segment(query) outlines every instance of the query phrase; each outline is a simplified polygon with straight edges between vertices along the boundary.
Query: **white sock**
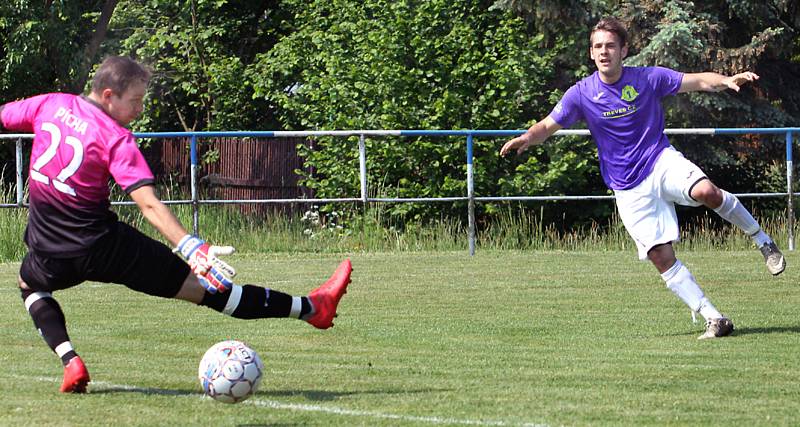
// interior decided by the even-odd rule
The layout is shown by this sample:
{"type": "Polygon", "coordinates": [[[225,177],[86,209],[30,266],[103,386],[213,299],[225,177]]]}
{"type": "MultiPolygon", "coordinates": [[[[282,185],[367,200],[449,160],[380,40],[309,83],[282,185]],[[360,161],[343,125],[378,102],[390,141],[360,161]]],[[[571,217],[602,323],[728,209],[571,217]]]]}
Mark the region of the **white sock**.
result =
{"type": "Polygon", "coordinates": [[[62,357],[67,353],[71,351],[75,351],[70,341],[65,341],[57,346],[54,351],[60,357],[62,357]]]}
{"type": "Polygon", "coordinates": [[[237,309],[241,301],[243,290],[242,286],[234,284],[229,291],[229,297],[223,310],[222,309],[222,313],[229,316],[233,316],[234,311],[237,309]]]}
{"type": "Polygon", "coordinates": [[[292,318],[296,318],[299,319],[300,317],[302,306],[302,301],[301,297],[292,297],[292,302],[289,315],[288,317],[292,318]]]}
{"type": "Polygon", "coordinates": [[[768,243],[769,243],[773,242],[769,235],[766,234],[763,230],[759,230],[758,232],[752,235],[751,236],[752,239],[759,248],[763,246],[768,243]]]}
{"type": "Polygon", "coordinates": [[[759,247],[772,240],[762,231],[760,226],[745,207],[739,202],[738,198],[725,190],[721,190],[723,197],[722,204],[717,208],[713,210],[727,221],[736,226],[752,237],[755,242],[759,247]]]}
{"type": "Polygon", "coordinates": [[[660,275],[665,282],[667,287],[693,311],[697,312],[707,320],[723,317],[705,296],[703,292],[688,269],[682,264],[680,260],[676,260],[675,264],[665,272],[660,275]]]}

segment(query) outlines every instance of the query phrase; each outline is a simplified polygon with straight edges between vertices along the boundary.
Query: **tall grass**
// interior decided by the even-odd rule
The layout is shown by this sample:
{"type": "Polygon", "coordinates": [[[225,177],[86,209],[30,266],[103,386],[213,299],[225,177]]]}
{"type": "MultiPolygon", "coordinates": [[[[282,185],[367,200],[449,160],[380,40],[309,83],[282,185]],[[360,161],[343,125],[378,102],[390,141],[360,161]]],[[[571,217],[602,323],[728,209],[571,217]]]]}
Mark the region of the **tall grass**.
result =
{"type": "MultiPolygon", "coordinates": [[[[347,213],[324,213],[311,210],[303,216],[277,213],[260,217],[243,215],[235,205],[201,205],[199,223],[200,235],[210,241],[234,245],[241,252],[262,253],[285,252],[293,253],[304,252],[316,253],[453,250],[467,250],[467,225],[459,218],[441,218],[434,222],[391,225],[386,216],[386,205],[374,204],[365,209],[358,207],[347,213]]],[[[563,231],[553,224],[544,222],[542,210],[513,209],[509,207],[478,228],[477,245],[482,249],[517,250],[606,250],[632,250],[635,246],[616,215],[604,223],[597,222],[563,231]]],[[[737,250],[753,248],[752,240],[737,229],[720,221],[714,214],[710,213],[682,226],[681,242],[677,247],[690,250],[737,250]]],[[[25,251],[22,238],[28,213],[23,209],[0,209],[0,261],[20,260],[25,251]]],[[[785,214],[779,213],[759,217],[760,224],[784,247],[788,237],[785,214]]],[[[133,225],[156,239],[163,240],[142,216],[136,206],[120,206],[114,208],[122,220],[133,225]]],[[[191,206],[173,204],[172,209],[181,222],[190,230],[192,222],[191,206]]],[[[5,189],[2,198],[10,200],[13,195],[5,189]]]]}
{"type": "Polygon", "coordinates": [[[622,250],[632,247],[633,243],[616,215],[604,224],[593,222],[587,226],[578,226],[566,231],[560,229],[554,224],[545,222],[543,207],[538,210],[513,209],[509,207],[496,216],[479,235],[481,247],[495,249],[569,250],[622,250]]]}
{"type": "MultiPolygon", "coordinates": [[[[25,249],[22,240],[27,220],[27,211],[23,209],[13,208],[0,208],[0,261],[7,260],[18,260],[24,255],[25,249]]],[[[5,169],[0,174],[0,203],[7,204],[16,203],[16,194],[15,187],[3,185],[5,169]]]]}
{"type": "MultiPolygon", "coordinates": [[[[544,215],[542,211],[515,210],[507,209],[496,216],[479,236],[481,246],[493,249],[589,250],[627,250],[636,247],[616,213],[605,223],[593,222],[589,225],[576,227],[566,231],[558,229],[555,224],[543,222],[544,215]]],[[[704,214],[694,217],[689,221],[681,224],[681,240],[676,246],[689,250],[739,250],[755,248],[752,239],[737,228],[724,221],[708,209],[704,214]]],[[[764,214],[753,213],[762,227],[780,245],[788,241],[789,236],[786,211],[764,214]]]]}
{"type": "Polygon", "coordinates": [[[0,209],[0,261],[16,260],[20,260],[26,251],[22,240],[27,220],[27,211],[22,209],[0,209]]]}
{"type": "MultiPolygon", "coordinates": [[[[209,241],[222,242],[236,246],[239,251],[259,253],[278,252],[333,252],[443,250],[453,250],[467,248],[466,229],[458,220],[446,219],[425,225],[404,227],[384,226],[381,221],[382,209],[359,210],[349,214],[346,223],[341,220],[342,214],[327,214],[311,211],[295,216],[279,213],[257,216],[242,215],[235,206],[205,205],[200,207],[199,234],[209,241]],[[312,215],[320,215],[317,221],[309,220],[312,215]]],[[[125,207],[119,210],[121,219],[130,222],[152,236],[157,237],[135,207],[125,207]]],[[[192,220],[191,206],[172,206],[177,217],[187,228],[191,228],[192,220]]]]}

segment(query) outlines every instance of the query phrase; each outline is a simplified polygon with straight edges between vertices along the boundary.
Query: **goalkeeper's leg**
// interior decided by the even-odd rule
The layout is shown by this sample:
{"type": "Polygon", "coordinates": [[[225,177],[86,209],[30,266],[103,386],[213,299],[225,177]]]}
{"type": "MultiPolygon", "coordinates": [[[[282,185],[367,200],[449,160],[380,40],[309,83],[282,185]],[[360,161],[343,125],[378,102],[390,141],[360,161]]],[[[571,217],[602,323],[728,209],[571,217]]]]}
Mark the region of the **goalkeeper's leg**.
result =
{"type": "Polygon", "coordinates": [[[84,281],[73,267],[80,263],[81,259],[43,259],[34,254],[29,252],[24,258],[20,267],[19,286],[25,307],[32,319],[35,326],[51,350],[59,356],[64,366],[64,378],[59,391],[81,393],[86,392],[90,377],[81,359],[74,350],[67,331],[65,317],[58,303],[52,296],[52,291],[72,287],[84,281]]]}
{"type": "Polygon", "coordinates": [[[20,288],[21,296],[35,326],[47,344],[61,359],[64,366],[66,366],[70,359],[77,356],[72,346],[67,332],[64,315],[58,303],[49,292],[36,292],[32,290],[20,288]]]}
{"type": "Polygon", "coordinates": [[[350,281],[351,264],[349,260],[345,260],[325,283],[310,292],[308,296],[297,297],[275,290],[253,285],[234,285],[226,292],[210,293],[204,290],[192,273],[188,276],[181,289],[175,297],[206,306],[224,314],[241,319],[276,318],[288,317],[304,320],[321,329],[332,327],[338,304],[350,281]]]}
{"type": "Polygon", "coordinates": [[[295,297],[276,290],[253,285],[233,285],[231,289],[226,292],[210,293],[205,291],[202,300],[199,304],[235,318],[246,319],[271,318],[282,318],[286,317],[299,318],[311,312],[311,305],[308,297],[295,297]]]}
{"type": "Polygon", "coordinates": [[[75,351],[68,336],[64,315],[58,303],[49,292],[36,292],[28,288],[20,278],[20,291],[24,304],[40,334],[52,351],[60,357],[65,368],[63,382],[60,389],[63,392],[72,392],[81,393],[85,392],[90,379],[89,375],[82,361],[75,351]]]}

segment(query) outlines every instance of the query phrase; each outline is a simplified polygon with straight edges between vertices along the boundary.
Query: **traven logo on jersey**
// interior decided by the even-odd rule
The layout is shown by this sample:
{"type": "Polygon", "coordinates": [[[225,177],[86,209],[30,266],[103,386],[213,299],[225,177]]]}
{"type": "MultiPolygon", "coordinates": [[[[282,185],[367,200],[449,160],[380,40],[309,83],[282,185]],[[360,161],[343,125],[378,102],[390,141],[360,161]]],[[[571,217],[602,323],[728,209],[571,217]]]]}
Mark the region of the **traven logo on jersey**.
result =
{"type": "Polygon", "coordinates": [[[621,98],[627,102],[631,102],[635,100],[639,95],[639,94],[634,87],[630,85],[626,85],[622,90],[622,93],[621,98]]]}
{"type": "MultiPolygon", "coordinates": [[[[630,104],[629,105],[619,108],[603,112],[602,115],[604,119],[614,119],[624,117],[634,113],[638,110],[637,104],[630,104]]],[[[621,100],[631,103],[640,95],[632,85],[625,85],[621,92],[621,100]]]]}

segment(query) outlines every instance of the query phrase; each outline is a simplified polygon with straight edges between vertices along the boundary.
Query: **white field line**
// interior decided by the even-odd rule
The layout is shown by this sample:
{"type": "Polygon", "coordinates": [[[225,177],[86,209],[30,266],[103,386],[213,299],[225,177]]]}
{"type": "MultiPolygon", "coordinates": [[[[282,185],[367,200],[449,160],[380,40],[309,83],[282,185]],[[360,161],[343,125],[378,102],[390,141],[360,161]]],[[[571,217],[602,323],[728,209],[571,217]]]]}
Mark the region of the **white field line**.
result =
{"type": "MultiPolygon", "coordinates": [[[[419,416],[370,411],[355,410],[331,406],[286,403],[273,400],[250,398],[240,404],[280,410],[284,410],[304,412],[317,412],[345,416],[382,419],[440,425],[462,425],[503,427],[508,426],[535,427],[548,427],[548,424],[524,422],[520,423],[498,420],[483,420],[451,418],[434,416],[419,416]]],[[[168,395],[191,398],[211,399],[205,396],[197,397],[201,394],[186,394],[163,389],[149,388],[120,384],[116,384],[103,381],[92,381],[91,386],[99,391],[106,389],[118,389],[144,393],[168,395]]],[[[12,378],[27,380],[31,379],[43,382],[59,383],[62,378],[48,377],[30,377],[11,374],[12,378]]]]}

